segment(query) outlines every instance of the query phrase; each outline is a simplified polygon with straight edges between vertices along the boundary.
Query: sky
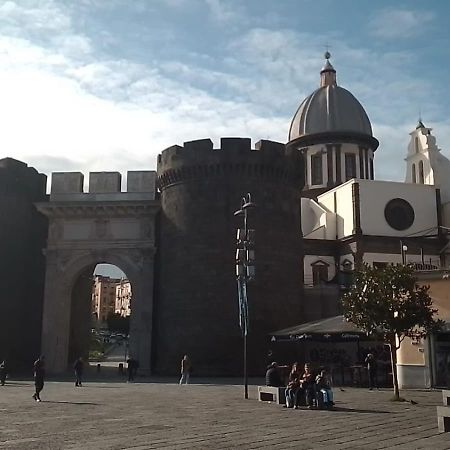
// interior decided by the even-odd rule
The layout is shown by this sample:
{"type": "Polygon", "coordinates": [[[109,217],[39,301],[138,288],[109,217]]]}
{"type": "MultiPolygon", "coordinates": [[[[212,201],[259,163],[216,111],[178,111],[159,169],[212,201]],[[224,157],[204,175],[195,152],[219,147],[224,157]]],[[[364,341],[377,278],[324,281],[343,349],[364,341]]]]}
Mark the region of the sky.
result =
{"type": "Polygon", "coordinates": [[[0,0],[0,158],[8,156],[24,161],[46,174],[57,171],[89,171],[152,170],[156,168],[156,156],[165,148],[186,141],[210,137],[218,147],[221,136],[250,137],[254,143],[263,138],[286,142],[290,122],[300,102],[318,87],[324,52],[328,44],[339,84],[352,92],[365,108],[380,144],[375,157],[376,179],[404,180],[406,147],[420,115],[426,126],[432,127],[443,153],[450,158],[449,48],[450,33],[447,21],[450,14],[450,2],[439,0],[418,1],[320,0],[97,0],[0,0]]]}

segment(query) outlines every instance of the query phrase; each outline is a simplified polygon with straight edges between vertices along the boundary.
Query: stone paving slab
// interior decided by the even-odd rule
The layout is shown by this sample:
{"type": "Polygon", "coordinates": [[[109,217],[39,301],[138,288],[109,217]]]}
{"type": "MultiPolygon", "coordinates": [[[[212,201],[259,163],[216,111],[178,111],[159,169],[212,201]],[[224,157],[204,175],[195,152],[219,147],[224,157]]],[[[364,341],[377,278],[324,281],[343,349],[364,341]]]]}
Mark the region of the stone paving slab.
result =
{"type": "Polygon", "coordinates": [[[17,381],[0,388],[0,449],[44,450],[75,449],[91,450],[116,449],[144,450],[149,449],[344,449],[426,449],[431,450],[450,449],[450,433],[439,434],[437,427],[436,406],[442,403],[441,391],[409,391],[401,394],[419,404],[389,402],[392,392],[387,390],[373,391],[351,388],[335,389],[336,411],[289,410],[275,404],[258,402],[256,386],[249,386],[250,399],[244,400],[242,386],[226,384],[194,384],[183,386],[159,381],[158,383],[91,382],[80,388],[75,388],[72,382],[51,381],[47,383],[42,394],[43,402],[37,403],[32,400],[33,384],[28,381],[17,381]]]}

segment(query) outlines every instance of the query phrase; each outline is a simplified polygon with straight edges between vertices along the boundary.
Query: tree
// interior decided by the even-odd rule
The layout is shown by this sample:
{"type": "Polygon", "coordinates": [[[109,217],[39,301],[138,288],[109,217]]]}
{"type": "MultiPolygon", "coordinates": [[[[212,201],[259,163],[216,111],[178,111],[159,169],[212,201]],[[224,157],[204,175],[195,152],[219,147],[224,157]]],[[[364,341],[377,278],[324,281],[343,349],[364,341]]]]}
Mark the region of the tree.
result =
{"type": "Polygon", "coordinates": [[[128,335],[130,323],[129,316],[125,317],[123,317],[119,314],[110,312],[107,317],[107,322],[108,328],[110,332],[119,332],[124,333],[128,335]]]}
{"type": "Polygon", "coordinates": [[[389,265],[383,268],[375,268],[365,264],[360,271],[356,271],[353,284],[349,292],[344,295],[342,301],[345,318],[368,333],[381,335],[384,341],[390,348],[394,390],[394,396],[396,400],[400,400],[397,371],[397,351],[405,337],[418,338],[423,338],[429,333],[438,329],[442,326],[442,321],[435,319],[434,315],[438,312],[433,307],[431,298],[428,294],[429,286],[419,286],[412,267],[401,265],[389,265]]]}

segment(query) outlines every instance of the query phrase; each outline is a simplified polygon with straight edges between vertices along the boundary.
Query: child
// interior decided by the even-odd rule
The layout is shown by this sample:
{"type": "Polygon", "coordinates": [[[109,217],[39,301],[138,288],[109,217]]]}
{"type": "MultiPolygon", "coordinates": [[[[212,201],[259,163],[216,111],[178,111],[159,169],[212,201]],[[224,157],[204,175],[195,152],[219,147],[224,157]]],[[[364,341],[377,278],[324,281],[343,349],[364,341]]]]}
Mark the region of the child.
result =
{"type": "Polygon", "coordinates": [[[326,370],[321,370],[320,374],[316,378],[316,384],[318,395],[323,397],[321,403],[319,397],[319,405],[322,403],[326,408],[330,408],[334,405],[333,398],[333,392],[332,392],[330,380],[327,374],[326,370]]]}

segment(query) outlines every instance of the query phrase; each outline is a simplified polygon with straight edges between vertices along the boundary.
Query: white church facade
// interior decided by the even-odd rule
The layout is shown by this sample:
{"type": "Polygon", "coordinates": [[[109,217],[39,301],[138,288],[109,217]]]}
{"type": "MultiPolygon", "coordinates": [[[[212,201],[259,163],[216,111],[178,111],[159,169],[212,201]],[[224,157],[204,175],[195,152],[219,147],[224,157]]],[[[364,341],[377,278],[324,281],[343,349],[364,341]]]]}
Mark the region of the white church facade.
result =
{"type": "MultiPolygon", "coordinates": [[[[426,127],[421,120],[412,132],[406,155],[406,173],[405,182],[374,180],[374,159],[379,143],[373,135],[370,121],[363,107],[351,93],[337,84],[335,70],[329,60],[330,55],[327,51],[325,64],[320,73],[320,87],[302,102],[291,123],[288,146],[298,149],[305,157],[305,186],[301,203],[302,231],[304,238],[304,278],[307,320],[316,320],[325,311],[330,315],[339,311],[326,311],[334,303],[329,298],[340,294],[329,289],[342,283],[345,274],[364,262],[379,267],[388,264],[414,264],[417,270],[436,271],[448,266],[447,230],[450,226],[450,161],[441,153],[431,129],[426,127]]],[[[412,356],[408,348],[404,359],[400,348],[398,361],[400,384],[404,387],[426,387],[433,384],[431,345],[424,343],[413,348],[417,354],[412,356]]],[[[447,356],[450,364],[450,345],[447,356]]]]}

